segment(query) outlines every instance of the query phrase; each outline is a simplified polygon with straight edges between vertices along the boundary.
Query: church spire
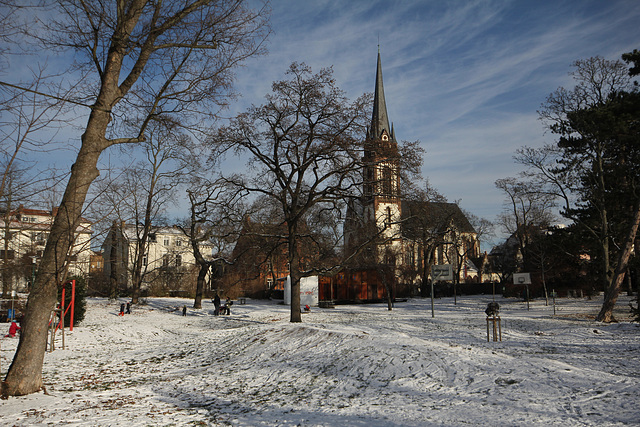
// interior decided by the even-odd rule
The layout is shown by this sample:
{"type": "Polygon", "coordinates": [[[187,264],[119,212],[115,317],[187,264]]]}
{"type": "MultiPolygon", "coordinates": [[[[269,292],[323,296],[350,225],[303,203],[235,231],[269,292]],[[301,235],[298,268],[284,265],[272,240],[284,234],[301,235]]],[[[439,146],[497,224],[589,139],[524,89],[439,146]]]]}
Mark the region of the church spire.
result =
{"type": "Polygon", "coordinates": [[[386,106],[383,84],[381,61],[380,53],[378,50],[376,80],[375,87],[373,111],[370,132],[370,137],[373,139],[377,139],[381,138],[384,129],[391,137],[391,131],[386,106]]]}

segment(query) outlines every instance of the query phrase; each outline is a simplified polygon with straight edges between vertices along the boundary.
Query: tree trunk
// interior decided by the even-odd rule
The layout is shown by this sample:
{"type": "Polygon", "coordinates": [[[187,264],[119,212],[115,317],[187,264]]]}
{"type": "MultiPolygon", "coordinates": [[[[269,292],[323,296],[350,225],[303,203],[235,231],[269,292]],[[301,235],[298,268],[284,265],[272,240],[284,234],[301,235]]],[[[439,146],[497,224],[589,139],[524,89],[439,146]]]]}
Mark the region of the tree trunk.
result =
{"type": "Polygon", "coordinates": [[[118,294],[118,268],[119,264],[117,259],[118,255],[118,242],[117,229],[118,228],[114,227],[112,232],[111,241],[110,257],[109,261],[110,263],[109,286],[109,299],[116,299],[118,294]]]}
{"type": "Polygon", "coordinates": [[[209,263],[200,263],[199,268],[197,279],[196,293],[194,301],[193,309],[202,309],[202,300],[204,291],[204,287],[206,275],[209,270],[209,263]]]}
{"type": "MultiPolygon", "coordinates": [[[[132,274],[132,278],[131,301],[132,304],[138,304],[142,279],[142,263],[146,241],[144,235],[145,233],[143,231],[143,237],[137,240],[136,246],[136,250],[132,274]]],[[[125,264],[129,260],[125,260],[125,264]]]]}
{"type": "Polygon", "coordinates": [[[640,202],[635,205],[635,214],[626,237],[624,246],[619,255],[617,264],[613,279],[605,295],[605,299],[601,310],[596,318],[596,321],[607,322],[611,322],[615,321],[612,313],[623,284],[628,265],[628,261],[630,257],[640,222],[640,202]]]}
{"type": "Polygon", "coordinates": [[[137,304],[139,299],[140,291],[142,283],[146,270],[143,272],[144,267],[143,260],[146,253],[148,240],[152,225],[151,213],[153,205],[153,197],[156,185],[156,169],[154,166],[154,172],[150,184],[150,188],[148,189],[143,227],[142,237],[140,235],[137,243],[132,285],[132,303],[137,304]]]}
{"type": "Polygon", "coordinates": [[[57,287],[64,272],[67,255],[73,243],[75,232],[80,220],[83,206],[90,184],[99,175],[96,165],[101,151],[96,143],[87,143],[87,134],[85,133],[82,146],[75,163],[71,169],[71,175],[51,230],[40,265],[38,274],[29,296],[19,342],[14,358],[3,384],[2,395],[25,395],[39,391],[42,387],[42,370],[47,341],[47,328],[51,311],[55,308],[57,297],[57,287]]]}
{"type": "Polygon", "coordinates": [[[386,291],[387,297],[387,305],[388,311],[392,311],[393,307],[393,299],[392,290],[388,283],[386,271],[387,270],[386,265],[383,265],[382,268],[378,268],[378,273],[381,277],[381,280],[386,291]]]}
{"type": "Polygon", "coordinates": [[[290,322],[294,323],[298,323],[302,321],[301,314],[300,291],[300,282],[299,259],[297,251],[297,228],[295,222],[288,222],[288,255],[290,268],[289,269],[291,284],[291,305],[290,322]]]}

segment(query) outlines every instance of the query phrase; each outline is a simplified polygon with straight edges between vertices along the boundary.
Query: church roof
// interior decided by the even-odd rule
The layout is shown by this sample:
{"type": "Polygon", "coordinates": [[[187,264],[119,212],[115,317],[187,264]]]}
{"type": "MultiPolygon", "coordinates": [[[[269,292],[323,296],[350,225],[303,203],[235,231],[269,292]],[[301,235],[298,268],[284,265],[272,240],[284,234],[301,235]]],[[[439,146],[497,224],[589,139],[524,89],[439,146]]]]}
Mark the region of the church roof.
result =
{"type": "Polygon", "coordinates": [[[378,139],[381,137],[383,130],[386,130],[390,137],[393,137],[388,116],[384,92],[381,61],[380,53],[378,51],[377,64],[376,81],[375,86],[373,110],[370,132],[370,139],[378,139]]]}
{"type": "Polygon", "coordinates": [[[431,232],[443,232],[452,225],[460,232],[467,233],[475,233],[475,230],[467,218],[458,205],[454,203],[439,202],[405,201],[402,202],[401,210],[402,214],[402,233],[404,237],[411,238],[420,238],[425,229],[431,232]]]}

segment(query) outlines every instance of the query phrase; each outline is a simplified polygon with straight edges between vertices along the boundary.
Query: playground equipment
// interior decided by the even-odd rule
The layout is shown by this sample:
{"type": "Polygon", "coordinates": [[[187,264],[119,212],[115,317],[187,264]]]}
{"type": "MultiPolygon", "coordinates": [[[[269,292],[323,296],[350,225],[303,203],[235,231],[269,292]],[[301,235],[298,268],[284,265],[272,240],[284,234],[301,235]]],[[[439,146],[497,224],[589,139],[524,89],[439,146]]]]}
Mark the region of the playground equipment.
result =
{"type": "Polygon", "coordinates": [[[65,350],[65,336],[64,332],[65,328],[64,319],[68,312],[70,315],[70,323],[69,327],[70,331],[73,331],[73,327],[75,303],[75,288],[76,282],[72,280],[63,284],[61,295],[61,301],[57,304],[57,308],[51,311],[51,315],[49,325],[50,334],[49,351],[51,352],[55,350],[55,335],[58,329],[61,329],[62,339],[62,349],[65,350]],[[69,282],[71,285],[71,298],[69,304],[65,310],[65,297],[66,289],[64,285],[69,282]]]}

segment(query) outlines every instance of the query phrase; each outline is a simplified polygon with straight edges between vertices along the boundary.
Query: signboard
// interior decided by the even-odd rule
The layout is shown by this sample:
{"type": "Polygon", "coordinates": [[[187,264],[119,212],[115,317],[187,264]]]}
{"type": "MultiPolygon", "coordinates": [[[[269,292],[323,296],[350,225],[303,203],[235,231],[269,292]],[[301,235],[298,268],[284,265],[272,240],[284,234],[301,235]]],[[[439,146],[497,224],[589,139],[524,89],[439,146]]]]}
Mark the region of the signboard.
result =
{"type": "Polygon", "coordinates": [[[431,275],[433,280],[441,280],[445,281],[449,280],[453,280],[453,273],[451,264],[444,264],[440,265],[431,265],[431,275]]]}
{"type": "MultiPolygon", "coordinates": [[[[318,276],[311,276],[309,277],[304,277],[300,278],[300,304],[302,308],[306,305],[313,306],[318,306],[318,276]]],[[[291,305],[291,280],[289,275],[285,284],[284,297],[284,301],[285,305],[291,305]]]]}
{"type": "Polygon", "coordinates": [[[526,285],[531,284],[531,282],[530,273],[514,273],[513,276],[513,283],[515,284],[526,285]]]}

